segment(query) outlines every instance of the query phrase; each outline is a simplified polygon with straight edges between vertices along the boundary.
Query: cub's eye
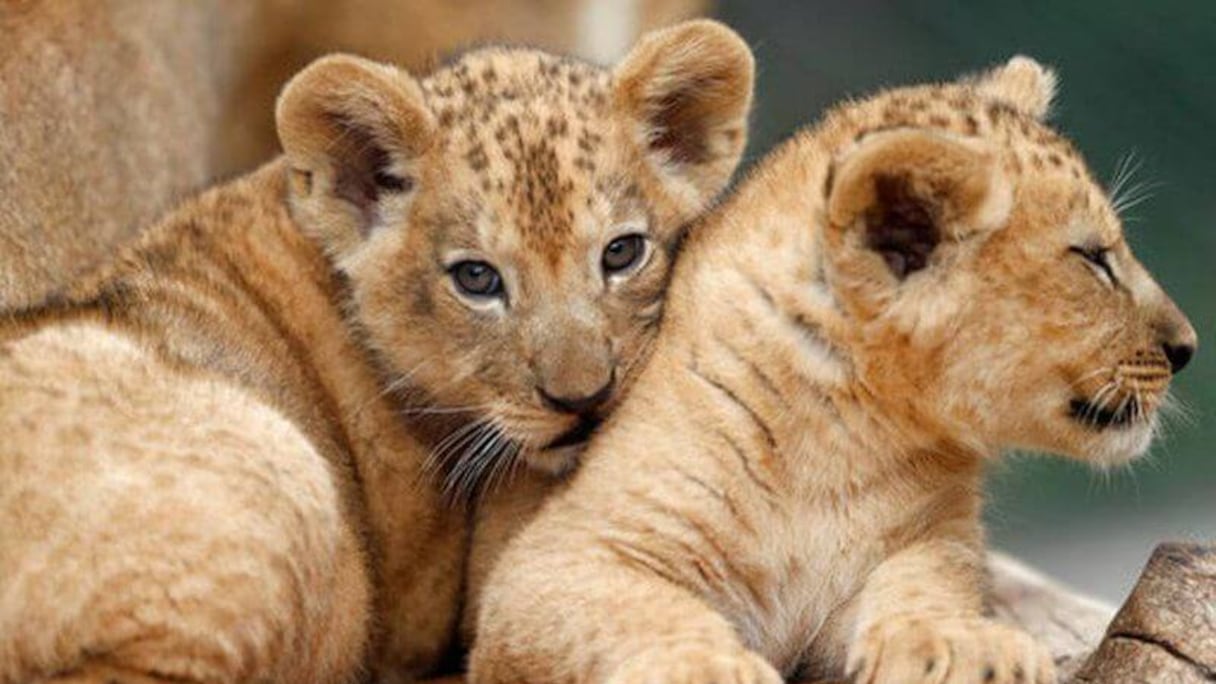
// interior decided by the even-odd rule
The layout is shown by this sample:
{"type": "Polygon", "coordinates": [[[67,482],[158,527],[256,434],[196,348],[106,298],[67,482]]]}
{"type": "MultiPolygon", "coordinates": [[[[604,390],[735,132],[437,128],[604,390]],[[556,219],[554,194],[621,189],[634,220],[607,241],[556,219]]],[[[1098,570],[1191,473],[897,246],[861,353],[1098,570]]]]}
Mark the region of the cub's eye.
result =
{"type": "Polygon", "coordinates": [[[1089,264],[1098,269],[1104,274],[1112,285],[1118,282],[1108,259],[1109,249],[1104,247],[1072,246],[1069,251],[1080,256],[1086,260],[1089,264]]]}
{"type": "Polygon", "coordinates": [[[619,273],[629,269],[637,264],[645,254],[646,248],[646,238],[638,233],[615,238],[604,249],[601,259],[601,264],[605,273],[610,274],[619,273]]]}
{"type": "Polygon", "coordinates": [[[486,262],[478,261],[461,261],[450,267],[449,272],[458,289],[463,293],[470,296],[485,298],[502,296],[503,286],[501,277],[497,270],[486,262]]]}

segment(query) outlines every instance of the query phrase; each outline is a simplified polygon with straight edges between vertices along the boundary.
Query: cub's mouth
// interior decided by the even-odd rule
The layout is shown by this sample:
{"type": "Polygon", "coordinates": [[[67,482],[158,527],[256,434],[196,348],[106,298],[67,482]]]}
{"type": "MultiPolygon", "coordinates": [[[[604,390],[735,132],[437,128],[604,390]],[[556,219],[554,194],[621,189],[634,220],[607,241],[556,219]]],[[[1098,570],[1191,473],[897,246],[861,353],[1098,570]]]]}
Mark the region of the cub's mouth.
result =
{"type": "Polygon", "coordinates": [[[1085,427],[1098,430],[1127,427],[1146,420],[1148,416],[1141,403],[1136,397],[1132,396],[1115,402],[1105,401],[1099,404],[1087,399],[1074,399],[1070,402],[1069,411],[1070,417],[1085,427]]]}
{"type": "Polygon", "coordinates": [[[593,416],[582,416],[574,426],[543,447],[542,450],[552,450],[581,445],[588,441],[592,434],[604,422],[601,418],[593,416]]]}

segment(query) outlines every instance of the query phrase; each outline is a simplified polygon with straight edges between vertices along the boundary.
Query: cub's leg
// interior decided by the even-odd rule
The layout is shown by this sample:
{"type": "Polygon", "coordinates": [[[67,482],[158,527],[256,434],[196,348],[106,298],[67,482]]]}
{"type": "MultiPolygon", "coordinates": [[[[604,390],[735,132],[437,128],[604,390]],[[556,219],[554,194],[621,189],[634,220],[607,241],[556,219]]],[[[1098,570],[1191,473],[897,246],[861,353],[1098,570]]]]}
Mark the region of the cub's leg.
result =
{"type": "Polygon", "coordinates": [[[911,545],[882,562],[870,575],[851,609],[856,610],[852,643],[848,647],[848,669],[857,684],[935,683],[1046,684],[1055,683],[1054,666],[1048,652],[1023,631],[981,616],[981,582],[983,555],[974,545],[948,539],[939,539],[911,545]]]}
{"type": "Polygon", "coordinates": [[[0,682],[344,682],[355,678],[366,640],[369,587],[357,539],[338,496],[335,475],[290,422],[243,391],[170,368],[124,338],[94,327],[76,325],[48,330],[0,346],[0,682]]]}
{"type": "Polygon", "coordinates": [[[525,539],[511,545],[495,566],[485,587],[470,665],[470,681],[477,683],[611,682],[615,684],[780,684],[782,678],[762,657],[746,649],[727,620],[704,601],[671,579],[671,567],[665,567],[662,550],[652,553],[645,547],[658,541],[654,535],[618,534],[606,523],[601,535],[588,528],[573,529],[574,521],[598,518],[554,507],[522,533],[525,539]]]}

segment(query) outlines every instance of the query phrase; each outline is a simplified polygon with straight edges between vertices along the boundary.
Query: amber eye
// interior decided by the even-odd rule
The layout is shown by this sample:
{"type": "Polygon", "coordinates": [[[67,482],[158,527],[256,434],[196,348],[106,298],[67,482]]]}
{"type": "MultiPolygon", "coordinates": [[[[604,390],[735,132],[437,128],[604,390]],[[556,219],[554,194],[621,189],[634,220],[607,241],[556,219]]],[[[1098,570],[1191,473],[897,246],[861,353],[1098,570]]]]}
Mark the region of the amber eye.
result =
{"type": "Polygon", "coordinates": [[[470,296],[484,298],[501,296],[503,292],[502,278],[495,268],[487,263],[479,261],[463,261],[455,264],[448,270],[458,289],[463,293],[470,296]]]}
{"type": "Polygon", "coordinates": [[[619,273],[636,265],[645,254],[646,246],[646,238],[638,233],[615,238],[604,249],[601,260],[602,267],[605,273],[610,274],[619,273]]]}

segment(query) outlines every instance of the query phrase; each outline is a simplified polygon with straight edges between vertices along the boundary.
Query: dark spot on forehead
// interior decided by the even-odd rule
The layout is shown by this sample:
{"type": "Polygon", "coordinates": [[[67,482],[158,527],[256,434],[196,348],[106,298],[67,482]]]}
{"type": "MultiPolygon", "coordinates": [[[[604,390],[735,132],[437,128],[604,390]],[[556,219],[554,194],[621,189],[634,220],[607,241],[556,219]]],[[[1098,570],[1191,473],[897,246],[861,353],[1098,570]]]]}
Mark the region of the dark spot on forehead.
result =
{"type": "Polygon", "coordinates": [[[433,74],[421,84],[432,107],[439,113],[444,147],[458,151],[457,159],[471,173],[472,193],[483,193],[487,210],[493,205],[496,221],[518,230],[526,248],[560,256],[573,232],[574,206],[581,206],[582,188],[590,189],[595,175],[607,171],[602,160],[604,136],[598,129],[606,124],[610,73],[603,68],[534,51],[494,48],[466,54],[456,63],[433,74]]]}
{"type": "Polygon", "coordinates": [[[549,117],[546,127],[546,131],[548,135],[554,138],[561,138],[566,136],[569,131],[569,124],[564,115],[557,114],[549,117]]]}
{"type": "Polygon", "coordinates": [[[556,241],[571,230],[568,202],[573,189],[573,182],[563,174],[556,150],[550,141],[538,140],[524,146],[516,171],[516,187],[513,199],[516,210],[522,221],[521,227],[527,236],[534,239],[535,246],[556,241]]]}
{"type": "Polygon", "coordinates": [[[466,153],[465,158],[471,169],[475,171],[483,171],[488,167],[489,161],[484,144],[480,141],[475,141],[466,153]]]}
{"type": "Polygon", "coordinates": [[[989,121],[995,124],[1005,117],[1014,117],[1018,116],[1017,111],[1009,104],[1005,102],[997,100],[991,100],[986,107],[986,113],[989,121]]]}

